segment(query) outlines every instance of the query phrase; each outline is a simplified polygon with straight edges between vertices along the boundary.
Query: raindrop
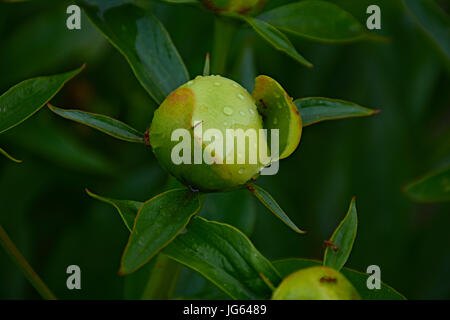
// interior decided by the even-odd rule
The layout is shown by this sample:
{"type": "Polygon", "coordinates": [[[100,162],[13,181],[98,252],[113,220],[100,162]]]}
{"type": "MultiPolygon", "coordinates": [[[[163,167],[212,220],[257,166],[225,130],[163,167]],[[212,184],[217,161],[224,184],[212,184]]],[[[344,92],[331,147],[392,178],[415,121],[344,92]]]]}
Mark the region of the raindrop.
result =
{"type": "Polygon", "coordinates": [[[229,107],[224,107],[223,111],[224,113],[225,114],[229,116],[231,116],[233,113],[233,109],[232,109],[229,107]]]}
{"type": "Polygon", "coordinates": [[[239,99],[244,100],[244,96],[242,94],[238,94],[239,99]]]}
{"type": "Polygon", "coordinates": [[[278,124],[278,120],[276,116],[273,121],[274,125],[277,125],[278,124]]]}
{"type": "Polygon", "coordinates": [[[240,168],[238,171],[239,174],[243,174],[245,170],[244,168],[240,168]]]}
{"type": "Polygon", "coordinates": [[[245,112],[244,111],[240,111],[240,115],[245,116],[245,112]]]}
{"type": "Polygon", "coordinates": [[[218,87],[218,86],[222,85],[218,82],[215,82],[214,85],[218,87]]]}

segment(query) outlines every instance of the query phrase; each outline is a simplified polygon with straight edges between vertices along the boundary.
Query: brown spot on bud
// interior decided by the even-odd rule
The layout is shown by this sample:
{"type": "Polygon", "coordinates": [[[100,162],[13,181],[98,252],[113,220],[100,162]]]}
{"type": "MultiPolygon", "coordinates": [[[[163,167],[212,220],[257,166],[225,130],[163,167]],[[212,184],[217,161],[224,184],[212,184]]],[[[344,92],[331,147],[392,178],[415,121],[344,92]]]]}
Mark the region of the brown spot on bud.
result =
{"type": "Polygon", "coordinates": [[[262,107],[264,108],[268,108],[267,107],[263,99],[259,99],[259,103],[260,102],[262,107]]]}
{"type": "Polygon", "coordinates": [[[325,277],[320,278],[320,282],[323,283],[337,283],[337,278],[329,277],[323,276],[325,277]]]}
{"type": "Polygon", "coordinates": [[[145,130],[144,136],[144,140],[145,144],[147,147],[151,147],[149,135],[149,130],[147,130],[146,132],[145,130]]]}

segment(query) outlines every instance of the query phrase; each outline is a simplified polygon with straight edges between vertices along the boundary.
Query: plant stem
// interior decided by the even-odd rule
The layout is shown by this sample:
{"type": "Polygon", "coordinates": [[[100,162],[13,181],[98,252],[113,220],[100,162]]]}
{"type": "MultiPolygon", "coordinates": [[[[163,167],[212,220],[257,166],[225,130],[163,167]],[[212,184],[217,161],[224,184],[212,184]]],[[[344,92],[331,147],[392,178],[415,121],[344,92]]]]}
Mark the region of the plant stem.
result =
{"type": "Polygon", "coordinates": [[[235,30],[236,29],[235,22],[230,19],[225,18],[221,17],[216,17],[215,19],[214,34],[212,56],[212,69],[213,73],[218,74],[226,74],[227,60],[229,51],[235,30]]]}
{"type": "Polygon", "coordinates": [[[6,232],[0,224],[0,243],[7,253],[18,267],[19,267],[33,287],[35,288],[43,299],[50,300],[56,300],[56,298],[52,292],[40,278],[14,244],[6,232]]]}
{"type": "Polygon", "coordinates": [[[159,254],[156,258],[155,266],[154,266],[149,279],[142,295],[141,300],[166,300],[171,298],[181,270],[182,265],[163,254],[159,254]]]}

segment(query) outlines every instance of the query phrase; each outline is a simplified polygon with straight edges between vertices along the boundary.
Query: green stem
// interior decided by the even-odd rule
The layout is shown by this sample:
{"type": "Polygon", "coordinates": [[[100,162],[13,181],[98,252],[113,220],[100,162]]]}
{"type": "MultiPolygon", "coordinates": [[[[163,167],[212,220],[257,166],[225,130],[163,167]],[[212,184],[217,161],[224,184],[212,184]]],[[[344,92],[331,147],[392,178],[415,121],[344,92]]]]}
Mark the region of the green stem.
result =
{"type": "Polygon", "coordinates": [[[6,232],[0,224],[0,243],[5,250],[14,262],[19,267],[33,287],[35,288],[43,299],[50,300],[56,300],[56,298],[49,288],[45,284],[29,264],[14,244],[6,232]]]}
{"type": "Polygon", "coordinates": [[[141,298],[143,300],[166,300],[171,298],[181,270],[182,265],[163,254],[159,254],[156,258],[156,261],[148,281],[141,298]]]}
{"type": "Polygon", "coordinates": [[[222,75],[226,73],[227,61],[228,56],[231,45],[236,28],[236,22],[230,19],[222,17],[216,17],[215,19],[214,34],[212,56],[212,71],[216,74],[220,74],[222,75]]]}

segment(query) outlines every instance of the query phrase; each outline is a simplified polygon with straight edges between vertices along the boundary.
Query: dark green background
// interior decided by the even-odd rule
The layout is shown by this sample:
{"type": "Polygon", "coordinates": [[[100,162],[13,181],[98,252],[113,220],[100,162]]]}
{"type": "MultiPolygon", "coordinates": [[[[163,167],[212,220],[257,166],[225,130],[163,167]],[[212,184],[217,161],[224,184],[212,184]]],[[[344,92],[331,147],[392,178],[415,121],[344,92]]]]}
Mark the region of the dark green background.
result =
{"type": "MultiPolygon", "coordinates": [[[[253,73],[270,75],[281,83],[293,97],[322,96],[349,100],[383,112],[373,117],[326,122],[305,128],[300,146],[292,156],[281,162],[279,175],[259,179],[297,225],[309,231],[305,236],[296,235],[256,201],[248,205],[249,212],[233,212],[234,199],[220,203],[211,198],[202,213],[217,220],[231,222],[246,230],[258,249],[270,259],[293,257],[322,258],[323,240],[327,239],[344,215],[352,196],[356,195],[360,228],[348,266],[363,271],[372,263],[381,266],[381,278],[411,299],[450,298],[450,208],[449,204],[415,204],[402,193],[402,187],[413,179],[450,162],[450,92],[449,63],[398,0],[335,0],[365,25],[367,5],[378,4],[382,11],[382,30],[378,33],[393,39],[388,43],[366,41],[348,44],[321,44],[290,37],[300,52],[316,66],[311,71],[273,49],[250,30],[244,28],[234,37],[227,75],[251,88],[253,73]],[[254,56],[255,70],[251,65],[254,56]]],[[[24,123],[0,136],[0,145],[24,162],[20,165],[0,157],[0,222],[32,265],[59,298],[122,298],[125,282],[117,273],[120,257],[129,235],[112,207],[89,198],[84,191],[85,187],[103,195],[124,199],[145,200],[158,193],[166,184],[167,176],[159,167],[149,149],[115,140],[93,130],[57,117],[44,109],[24,123]],[[78,264],[82,271],[82,291],[66,290],[66,266],[78,264]]],[[[71,70],[86,62],[87,69],[67,85],[53,101],[56,106],[82,109],[111,115],[144,131],[151,121],[155,105],[138,83],[125,60],[82,16],[82,31],[69,31],[65,27],[67,1],[34,1],[30,3],[0,4],[0,93],[26,78],[71,70]]],[[[152,4],[156,15],[165,24],[188,68],[192,77],[201,73],[205,54],[212,46],[214,16],[208,12],[184,5],[152,4]]],[[[0,250],[0,298],[38,298],[37,294],[4,253],[0,250]]],[[[194,294],[202,288],[203,280],[192,272],[184,271],[177,291],[178,295],[194,294]]],[[[290,2],[272,0],[268,7],[290,2]]]]}

